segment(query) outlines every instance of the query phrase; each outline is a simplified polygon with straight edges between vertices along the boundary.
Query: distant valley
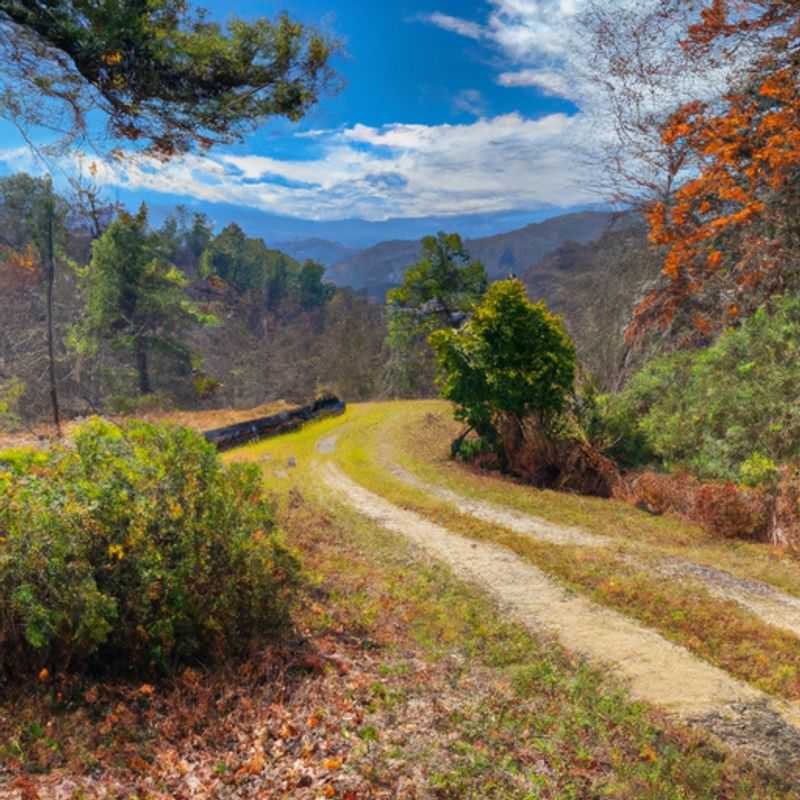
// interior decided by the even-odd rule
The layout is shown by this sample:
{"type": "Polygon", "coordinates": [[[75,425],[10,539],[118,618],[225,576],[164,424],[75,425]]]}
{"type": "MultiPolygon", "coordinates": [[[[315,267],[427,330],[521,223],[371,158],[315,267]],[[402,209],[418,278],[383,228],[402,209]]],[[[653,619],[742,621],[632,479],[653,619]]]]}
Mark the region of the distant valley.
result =
{"type": "Polygon", "coordinates": [[[298,239],[275,242],[274,248],[283,252],[300,262],[311,259],[329,268],[341,261],[354,257],[360,252],[358,248],[348,246],[338,242],[331,241],[316,237],[304,239],[298,239]]]}

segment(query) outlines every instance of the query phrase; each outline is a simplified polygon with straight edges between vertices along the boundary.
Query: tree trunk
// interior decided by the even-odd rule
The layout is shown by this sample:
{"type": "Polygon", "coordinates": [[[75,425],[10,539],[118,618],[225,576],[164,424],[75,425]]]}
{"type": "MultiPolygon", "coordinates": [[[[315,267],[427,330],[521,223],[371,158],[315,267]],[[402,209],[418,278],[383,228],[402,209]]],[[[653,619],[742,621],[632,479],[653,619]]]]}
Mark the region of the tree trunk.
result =
{"type": "Polygon", "coordinates": [[[147,344],[144,337],[138,336],[135,340],[135,349],[136,363],[139,379],[139,390],[141,395],[147,395],[152,393],[149,373],[148,352],[147,344]]]}
{"type": "Polygon", "coordinates": [[[54,239],[54,201],[51,194],[47,209],[47,250],[46,254],[47,264],[46,268],[47,274],[47,333],[50,393],[53,417],[56,433],[59,438],[62,436],[59,400],[58,396],[55,357],[54,330],[54,294],[55,272],[54,239]]]}

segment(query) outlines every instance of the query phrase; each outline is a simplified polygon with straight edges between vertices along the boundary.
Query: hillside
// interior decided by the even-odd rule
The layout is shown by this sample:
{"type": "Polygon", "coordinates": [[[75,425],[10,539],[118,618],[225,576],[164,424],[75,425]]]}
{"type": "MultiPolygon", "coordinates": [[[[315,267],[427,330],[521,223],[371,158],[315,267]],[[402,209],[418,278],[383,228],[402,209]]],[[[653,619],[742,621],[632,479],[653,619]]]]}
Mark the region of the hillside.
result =
{"type": "Polygon", "coordinates": [[[316,237],[311,238],[286,240],[274,243],[275,249],[282,251],[298,261],[302,262],[308,260],[316,261],[326,267],[330,267],[340,261],[353,257],[359,252],[357,248],[347,246],[338,242],[316,237]]]}
{"type": "MultiPolygon", "coordinates": [[[[487,237],[466,240],[465,244],[471,255],[484,263],[491,279],[506,277],[511,272],[521,274],[531,266],[566,242],[588,243],[596,240],[616,221],[612,213],[587,211],[559,216],[509,232],[487,237]]],[[[419,257],[420,246],[418,241],[387,241],[371,247],[337,263],[327,271],[326,278],[340,286],[349,286],[356,289],[367,289],[372,296],[382,299],[387,289],[400,284],[405,269],[419,257]]]]}
{"type": "Polygon", "coordinates": [[[581,361],[605,388],[617,388],[631,364],[627,363],[623,331],[630,319],[632,309],[645,290],[657,277],[661,271],[662,256],[648,244],[646,231],[642,225],[627,221],[622,228],[604,232],[596,241],[590,243],[566,242],[540,260],[521,274],[532,300],[542,299],[555,311],[563,316],[577,347],[581,361]]]}

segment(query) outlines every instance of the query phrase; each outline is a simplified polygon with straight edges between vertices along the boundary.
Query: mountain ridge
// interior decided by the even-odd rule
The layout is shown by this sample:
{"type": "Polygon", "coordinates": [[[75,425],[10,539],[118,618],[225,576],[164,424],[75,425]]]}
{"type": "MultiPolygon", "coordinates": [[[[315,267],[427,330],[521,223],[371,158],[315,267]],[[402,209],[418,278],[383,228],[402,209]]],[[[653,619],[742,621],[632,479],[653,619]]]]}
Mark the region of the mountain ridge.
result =
{"type": "MultiPolygon", "coordinates": [[[[495,280],[511,274],[522,274],[566,242],[585,244],[597,240],[608,230],[625,217],[613,212],[599,211],[580,211],[552,217],[544,221],[534,222],[515,230],[473,239],[465,239],[465,247],[471,256],[483,262],[490,279],[495,280]]],[[[382,300],[387,290],[401,283],[405,270],[419,258],[421,246],[418,240],[386,240],[331,265],[327,273],[327,279],[339,286],[368,291],[374,298],[382,300]]]]}

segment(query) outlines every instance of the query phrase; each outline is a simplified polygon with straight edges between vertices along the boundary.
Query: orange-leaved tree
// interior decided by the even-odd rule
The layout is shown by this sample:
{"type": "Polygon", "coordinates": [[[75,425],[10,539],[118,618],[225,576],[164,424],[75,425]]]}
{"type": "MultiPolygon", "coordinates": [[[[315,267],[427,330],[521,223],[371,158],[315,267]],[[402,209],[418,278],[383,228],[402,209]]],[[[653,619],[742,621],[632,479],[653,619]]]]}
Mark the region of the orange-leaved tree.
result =
{"type": "Polygon", "coordinates": [[[746,312],[772,295],[781,293],[800,278],[800,196],[797,191],[800,174],[800,4],[794,0],[712,0],[704,8],[698,21],[689,27],[681,45],[695,55],[749,62],[746,71],[735,76],[727,94],[715,102],[697,101],[686,104],[669,117],[661,133],[665,144],[684,143],[697,155],[698,169],[667,201],[653,202],[648,211],[651,242],[667,248],[663,283],[639,304],[627,334],[632,341],[654,326],[671,324],[679,311],[691,310],[697,330],[704,334],[746,312]]]}

